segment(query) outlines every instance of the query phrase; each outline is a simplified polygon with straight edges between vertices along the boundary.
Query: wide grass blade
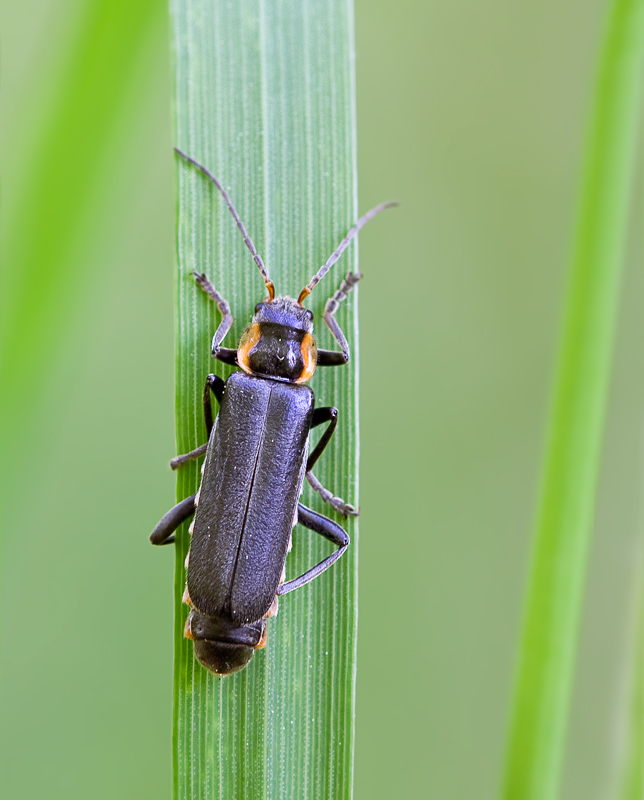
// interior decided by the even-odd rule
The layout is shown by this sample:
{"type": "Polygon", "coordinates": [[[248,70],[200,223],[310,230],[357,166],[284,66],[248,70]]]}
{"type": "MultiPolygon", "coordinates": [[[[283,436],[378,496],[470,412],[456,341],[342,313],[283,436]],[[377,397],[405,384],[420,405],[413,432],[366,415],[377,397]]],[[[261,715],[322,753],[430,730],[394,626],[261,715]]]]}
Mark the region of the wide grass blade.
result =
{"type": "MultiPolygon", "coordinates": [[[[234,3],[173,0],[176,146],[207,167],[222,181],[264,260],[279,293],[297,295],[357,218],[352,10],[349,0],[243,0],[234,3]]],[[[194,660],[192,644],[182,636],[187,607],[181,603],[188,538],[185,525],[178,538],[176,576],[174,759],[176,800],[207,798],[343,798],[351,796],[355,673],[357,526],[347,523],[353,541],[350,550],[327,574],[281,601],[279,617],[269,622],[268,648],[257,652],[248,668],[222,680],[210,674],[194,660]]],[[[210,358],[210,341],[220,316],[192,279],[192,270],[206,271],[231,304],[235,322],[224,344],[234,347],[257,302],[267,294],[262,279],[219,193],[203,174],[177,157],[178,202],[177,451],[186,452],[205,441],[201,396],[207,373],[230,374],[210,358]]],[[[351,366],[318,371],[312,383],[318,404],[338,406],[341,420],[332,443],[319,464],[318,478],[336,493],[357,504],[357,352],[354,293],[338,315],[352,345],[351,366]]],[[[332,347],[330,336],[319,324],[324,302],[348,269],[357,267],[357,248],[353,245],[307,302],[316,315],[320,346],[332,347]]],[[[330,546],[298,527],[286,574],[295,577],[330,551],[330,546]]],[[[193,494],[198,484],[198,464],[183,468],[178,479],[178,498],[193,494]]],[[[325,505],[306,487],[303,501],[322,511],[325,505]]]]}
{"type": "Polygon", "coordinates": [[[572,254],[571,273],[539,508],[505,771],[504,796],[507,800],[553,800],[557,795],[562,761],[589,541],[591,535],[605,411],[634,163],[644,47],[644,0],[616,0],[611,4],[598,72],[578,221],[572,254]]]}

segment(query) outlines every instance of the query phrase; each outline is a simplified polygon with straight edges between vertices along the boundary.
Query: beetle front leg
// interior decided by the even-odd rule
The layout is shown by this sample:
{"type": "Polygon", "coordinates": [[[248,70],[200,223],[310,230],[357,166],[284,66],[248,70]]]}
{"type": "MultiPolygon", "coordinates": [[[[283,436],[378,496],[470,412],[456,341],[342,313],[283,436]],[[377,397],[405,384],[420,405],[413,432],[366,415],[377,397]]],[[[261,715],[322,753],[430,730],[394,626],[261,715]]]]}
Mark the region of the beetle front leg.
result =
{"type": "Polygon", "coordinates": [[[281,584],[277,591],[277,595],[284,595],[310,582],[327,569],[342,556],[350,542],[349,536],[337,523],[318,513],[298,503],[298,522],[310,530],[320,534],[337,546],[338,550],[297,578],[281,584]]]}
{"type": "Polygon", "coordinates": [[[212,344],[212,356],[223,362],[233,366],[237,366],[237,350],[229,348],[221,347],[221,343],[230,329],[233,319],[229,303],[225,299],[218,291],[205,273],[199,273],[195,271],[193,274],[197,283],[212,300],[217,306],[223,318],[213,337],[212,344]]]}
{"type": "Polygon", "coordinates": [[[196,494],[186,498],[167,512],[154,529],[150,537],[151,543],[155,545],[161,545],[173,543],[176,538],[172,535],[174,531],[195,512],[196,506],[195,502],[196,494]]]}
{"type": "Polygon", "coordinates": [[[311,428],[326,422],[330,423],[328,427],[307,460],[305,476],[312,488],[319,493],[324,501],[329,503],[334,509],[345,516],[356,516],[360,513],[351,504],[347,503],[341,498],[335,496],[321,484],[311,471],[313,467],[326,447],[332,436],[337,425],[338,411],[335,407],[321,407],[314,410],[311,428]]]}
{"type": "Polygon", "coordinates": [[[335,319],[335,315],[341,302],[347,298],[348,294],[361,278],[361,273],[348,272],[337,291],[326,302],[324,314],[324,319],[338,345],[340,346],[341,352],[325,350],[318,350],[317,359],[317,366],[334,366],[348,363],[350,356],[349,346],[346,337],[335,319]]]}
{"type": "Polygon", "coordinates": [[[218,291],[205,273],[199,273],[195,271],[193,274],[197,283],[217,306],[223,318],[213,337],[212,344],[212,355],[216,357],[220,348],[222,342],[232,325],[233,319],[229,303],[225,299],[218,291]]]}

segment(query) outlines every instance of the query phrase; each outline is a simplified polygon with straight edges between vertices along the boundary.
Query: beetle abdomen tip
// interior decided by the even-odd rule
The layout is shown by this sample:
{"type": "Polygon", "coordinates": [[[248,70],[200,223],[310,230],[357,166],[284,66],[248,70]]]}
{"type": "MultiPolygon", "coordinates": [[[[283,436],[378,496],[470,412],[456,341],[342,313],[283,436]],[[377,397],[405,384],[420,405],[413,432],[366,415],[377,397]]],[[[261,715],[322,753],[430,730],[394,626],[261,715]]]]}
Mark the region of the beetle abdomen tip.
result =
{"type": "Polygon", "coordinates": [[[254,648],[244,645],[208,640],[194,640],[194,646],[195,656],[202,665],[215,674],[225,676],[243,668],[253,656],[254,648]]]}

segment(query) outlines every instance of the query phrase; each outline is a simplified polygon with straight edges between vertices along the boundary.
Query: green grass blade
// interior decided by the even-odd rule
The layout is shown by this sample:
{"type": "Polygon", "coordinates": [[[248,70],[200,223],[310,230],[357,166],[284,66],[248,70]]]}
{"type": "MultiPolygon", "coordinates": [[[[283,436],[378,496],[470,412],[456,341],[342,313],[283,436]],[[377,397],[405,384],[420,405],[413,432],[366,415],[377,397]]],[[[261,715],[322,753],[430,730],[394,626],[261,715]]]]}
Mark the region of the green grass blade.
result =
{"type": "Polygon", "coordinates": [[[632,643],[629,654],[631,658],[627,680],[627,689],[622,731],[624,746],[621,756],[619,782],[616,800],[640,800],[644,795],[644,567],[640,553],[637,578],[637,602],[631,632],[632,643]]]}
{"type": "Polygon", "coordinates": [[[508,800],[553,800],[557,795],[562,761],[588,548],[592,527],[603,427],[634,162],[644,39],[644,2],[640,0],[616,0],[611,5],[598,72],[578,224],[572,254],[571,275],[536,529],[536,533],[505,770],[504,797],[508,800]]]}
{"type": "MultiPolygon", "coordinates": [[[[157,0],[145,0],[134,5],[123,0],[92,2],[79,18],[79,35],[73,39],[64,73],[66,78],[49,87],[46,78],[44,84],[56,98],[37,135],[29,158],[19,158],[24,131],[5,142],[11,155],[6,157],[5,182],[9,185],[12,201],[4,213],[3,262],[12,266],[2,271],[0,330],[3,343],[3,378],[10,385],[29,385],[36,370],[46,382],[51,358],[42,363],[42,330],[58,330],[60,307],[79,305],[83,289],[93,271],[76,257],[74,249],[92,223],[87,204],[100,192],[103,164],[114,136],[119,115],[124,113],[125,92],[146,34],[160,22],[162,10],[157,0]],[[39,319],[40,329],[23,323],[32,314],[39,319]]],[[[32,393],[25,399],[16,391],[3,397],[3,417],[13,419],[25,410],[25,402],[29,403],[31,416],[39,405],[32,393]]],[[[14,424],[7,434],[20,440],[19,427],[14,424]]]]}
{"type": "Polygon", "coordinates": [[[644,512],[644,503],[641,503],[639,518],[637,545],[633,560],[634,566],[633,585],[630,622],[624,655],[623,682],[617,709],[617,742],[615,764],[615,779],[614,800],[641,800],[644,795],[644,512]]]}
{"type": "MultiPolygon", "coordinates": [[[[297,294],[357,218],[352,10],[349,0],[244,0],[234,3],[175,0],[171,3],[174,41],[176,145],[212,170],[225,184],[280,293],[297,294]]],[[[351,797],[355,674],[357,527],[349,523],[352,547],[334,568],[307,587],[283,599],[277,619],[270,621],[268,647],[255,655],[248,669],[221,680],[195,663],[191,644],[182,636],[187,607],[180,602],[188,537],[185,528],[178,539],[176,577],[174,791],[176,800],[203,798],[343,798],[351,797]]],[[[202,175],[178,160],[177,447],[183,453],[205,441],[200,398],[207,373],[230,374],[209,358],[210,340],[220,317],[190,276],[193,269],[207,271],[231,305],[236,324],[224,344],[234,346],[256,303],[265,295],[264,284],[222,199],[202,175]]],[[[357,503],[357,350],[354,294],[340,312],[340,323],[351,339],[353,358],[348,368],[320,370],[312,382],[318,404],[337,405],[342,418],[330,447],[321,461],[318,477],[337,494],[357,503]]],[[[286,574],[297,575],[330,551],[329,544],[297,528],[286,574]]],[[[348,269],[357,267],[357,249],[352,247],[312,296],[310,304],[319,322],[324,302],[348,269]]],[[[199,468],[192,464],[179,475],[178,497],[195,492],[199,468]]],[[[304,502],[322,510],[322,502],[305,487],[304,502]]],[[[318,340],[323,347],[332,345],[329,333],[317,326],[318,340]]]]}

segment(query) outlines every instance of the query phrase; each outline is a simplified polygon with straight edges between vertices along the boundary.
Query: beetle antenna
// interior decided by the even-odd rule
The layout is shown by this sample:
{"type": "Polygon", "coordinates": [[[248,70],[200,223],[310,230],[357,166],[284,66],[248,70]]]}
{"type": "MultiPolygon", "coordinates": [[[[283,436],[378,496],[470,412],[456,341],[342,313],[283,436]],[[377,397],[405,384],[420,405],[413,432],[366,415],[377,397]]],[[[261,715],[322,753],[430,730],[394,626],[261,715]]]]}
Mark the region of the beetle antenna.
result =
{"type": "Polygon", "coordinates": [[[358,221],[350,230],[337,248],[302,291],[297,302],[301,304],[317,284],[337,261],[343,252],[344,252],[363,226],[380,212],[388,208],[394,207],[400,204],[396,201],[391,201],[382,203],[373,208],[364,215],[358,221]]]}
{"type": "Polygon", "coordinates": [[[214,183],[221,193],[225,202],[229,209],[243,237],[244,242],[250,251],[256,264],[259,269],[269,293],[270,300],[274,299],[275,293],[274,284],[270,279],[266,268],[243,224],[228,194],[217,178],[205,167],[180,150],[178,147],[174,147],[175,152],[187,161],[195,166],[200,170],[214,183]]]}

